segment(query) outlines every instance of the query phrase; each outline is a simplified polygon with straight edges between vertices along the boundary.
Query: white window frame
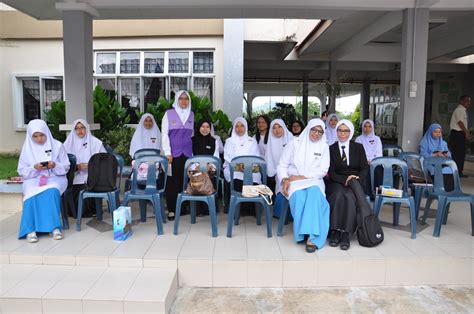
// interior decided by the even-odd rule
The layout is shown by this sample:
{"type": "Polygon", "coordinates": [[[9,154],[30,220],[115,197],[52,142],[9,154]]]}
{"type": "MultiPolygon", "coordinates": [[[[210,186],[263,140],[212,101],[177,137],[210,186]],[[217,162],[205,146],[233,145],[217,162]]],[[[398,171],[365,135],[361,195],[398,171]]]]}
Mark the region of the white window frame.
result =
{"type": "Polygon", "coordinates": [[[39,80],[40,98],[40,118],[45,119],[44,111],[45,107],[44,100],[44,79],[61,79],[63,83],[62,82],[62,86],[63,100],[66,97],[65,92],[65,87],[64,77],[62,73],[14,73],[11,75],[12,87],[12,102],[14,106],[14,125],[15,131],[26,131],[27,126],[24,122],[24,114],[23,91],[23,80],[39,80]]]}

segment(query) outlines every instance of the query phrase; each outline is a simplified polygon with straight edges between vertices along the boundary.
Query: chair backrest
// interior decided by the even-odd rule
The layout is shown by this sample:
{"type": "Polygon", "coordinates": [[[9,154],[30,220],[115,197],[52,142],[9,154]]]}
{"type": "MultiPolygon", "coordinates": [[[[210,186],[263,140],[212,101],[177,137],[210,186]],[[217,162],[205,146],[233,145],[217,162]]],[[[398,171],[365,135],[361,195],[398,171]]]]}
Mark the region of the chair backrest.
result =
{"type": "Polygon", "coordinates": [[[214,182],[214,186],[217,187],[218,182],[220,175],[221,167],[221,163],[220,159],[214,156],[204,155],[197,155],[187,159],[185,163],[184,170],[183,191],[186,190],[187,185],[189,181],[189,176],[188,178],[187,171],[189,166],[194,163],[199,163],[200,171],[204,173],[208,171],[207,164],[213,164],[216,168],[216,173],[214,178],[212,178],[214,182]]]}
{"type": "Polygon", "coordinates": [[[156,149],[148,148],[144,148],[146,149],[141,149],[136,151],[134,154],[133,159],[135,160],[141,157],[146,156],[159,156],[160,154],[160,150],[156,149]]]}
{"type": "Polygon", "coordinates": [[[398,158],[406,162],[409,169],[411,168],[423,171],[423,157],[418,154],[419,153],[411,152],[401,152],[398,156],[398,158]]]}
{"type": "Polygon", "coordinates": [[[434,193],[440,192],[443,193],[445,192],[443,171],[443,167],[447,167],[451,168],[454,181],[454,192],[461,192],[460,181],[458,169],[456,163],[452,159],[444,157],[436,157],[427,157],[423,159],[423,165],[425,169],[433,167],[434,169],[434,193]]]}
{"type": "Polygon", "coordinates": [[[385,157],[389,156],[390,157],[392,156],[397,157],[400,153],[404,152],[403,151],[402,147],[396,144],[384,144],[382,145],[383,151],[383,156],[385,157]]]}
{"type": "Polygon", "coordinates": [[[375,189],[374,184],[374,173],[377,166],[383,166],[383,179],[382,186],[393,188],[399,188],[394,186],[394,166],[398,167],[401,171],[400,174],[402,175],[403,185],[403,191],[408,192],[408,168],[406,162],[400,159],[393,157],[379,157],[372,160],[370,165],[371,185],[372,191],[375,189]]]}
{"type": "Polygon", "coordinates": [[[117,174],[119,178],[119,182],[118,187],[120,191],[121,185],[122,177],[124,165],[124,159],[121,155],[117,153],[113,153],[117,161],[118,166],[118,170],[117,174]]]}
{"type": "Polygon", "coordinates": [[[104,147],[107,153],[114,154],[115,152],[113,148],[109,145],[107,144],[103,144],[104,147]]]}
{"type": "Polygon", "coordinates": [[[243,164],[244,168],[244,172],[243,185],[253,185],[253,173],[252,171],[255,164],[259,167],[259,171],[262,177],[263,184],[267,185],[267,176],[266,163],[264,159],[260,157],[254,156],[240,156],[232,159],[230,163],[230,183],[231,191],[235,190],[234,189],[234,177],[235,167],[239,164],[243,164]]]}
{"type": "Polygon", "coordinates": [[[168,167],[168,161],[166,157],[157,155],[159,156],[143,156],[135,160],[132,173],[132,181],[131,194],[135,193],[138,188],[138,181],[137,179],[139,166],[143,163],[147,163],[148,165],[147,178],[146,182],[145,193],[163,192],[166,186],[167,175],[168,167]],[[164,172],[164,180],[162,189],[158,190],[157,185],[156,166],[159,162],[161,168],[164,172]]]}
{"type": "Polygon", "coordinates": [[[71,187],[72,187],[74,179],[76,168],[77,163],[77,159],[75,155],[73,154],[71,154],[67,153],[70,165],[70,167],[67,174],[66,175],[68,182],[68,188],[71,187]]]}

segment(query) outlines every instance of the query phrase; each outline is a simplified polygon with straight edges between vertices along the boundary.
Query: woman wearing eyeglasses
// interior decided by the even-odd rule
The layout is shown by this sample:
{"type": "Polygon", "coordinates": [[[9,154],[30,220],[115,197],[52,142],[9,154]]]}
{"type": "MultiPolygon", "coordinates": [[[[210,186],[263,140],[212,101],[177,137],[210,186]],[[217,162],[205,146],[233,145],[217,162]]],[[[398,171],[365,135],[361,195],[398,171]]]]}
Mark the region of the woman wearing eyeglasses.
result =
{"type": "Polygon", "coordinates": [[[329,150],[324,132],[324,122],[320,119],[312,119],[299,137],[292,140],[284,147],[277,170],[277,177],[280,181],[282,194],[289,200],[291,212],[294,219],[293,230],[295,242],[305,241],[306,251],[310,253],[322,248],[326,242],[329,226],[329,205],[325,197],[325,184],[323,179],[327,173],[330,161],[329,150]]]}
{"type": "Polygon", "coordinates": [[[337,141],[330,146],[330,155],[329,182],[327,190],[327,197],[331,208],[330,221],[329,244],[334,247],[340,246],[341,250],[348,250],[350,246],[350,234],[356,232],[357,222],[356,213],[358,208],[364,206],[368,206],[363,189],[368,170],[368,166],[366,154],[362,144],[351,142],[354,132],[354,126],[350,121],[343,119],[338,122],[336,126],[337,141]]]}

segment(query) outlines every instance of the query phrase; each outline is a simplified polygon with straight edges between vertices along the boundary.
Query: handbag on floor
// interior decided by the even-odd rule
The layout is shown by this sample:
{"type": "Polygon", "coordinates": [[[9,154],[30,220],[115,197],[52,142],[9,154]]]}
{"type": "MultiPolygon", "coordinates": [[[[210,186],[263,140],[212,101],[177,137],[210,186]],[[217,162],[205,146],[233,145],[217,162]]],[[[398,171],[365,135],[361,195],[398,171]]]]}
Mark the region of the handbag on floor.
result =
{"type": "Polygon", "coordinates": [[[243,185],[242,190],[242,196],[245,197],[256,197],[260,196],[261,197],[265,200],[268,205],[272,205],[272,199],[273,193],[270,188],[265,185],[243,185]]]}

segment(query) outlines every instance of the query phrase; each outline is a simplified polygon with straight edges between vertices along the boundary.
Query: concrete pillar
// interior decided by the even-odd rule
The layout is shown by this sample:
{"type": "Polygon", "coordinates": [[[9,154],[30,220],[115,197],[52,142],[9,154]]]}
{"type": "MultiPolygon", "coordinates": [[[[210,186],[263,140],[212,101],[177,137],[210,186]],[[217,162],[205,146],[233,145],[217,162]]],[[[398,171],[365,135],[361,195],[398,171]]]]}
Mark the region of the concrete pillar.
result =
{"type": "Polygon", "coordinates": [[[92,17],[88,12],[68,10],[63,12],[63,29],[64,63],[64,81],[66,108],[66,123],[70,124],[76,119],[81,118],[85,118],[89,123],[93,123],[93,106],[92,102],[93,82],[93,66],[92,17]]]}
{"type": "Polygon", "coordinates": [[[306,124],[308,121],[308,96],[309,92],[308,85],[308,77],[306,74],[303,78],[302,97],[302,114],[303,122],[306,124]]]}
{"type": "MultiPolygon", "coordinates": [[[[330,61],[329,64],[329,82],[330,82],[333,89],[334,91],[334,89],[338,83],[337,72],[337,62],[335,61],[330,61]]],[[[328,95],[329,97],[329,105],[328,114],[335,113],[336,109],[335,110],[336,100],[336,94],[335,96],[333,92],[332,94],[328,95]]]]}
{"type": "Polygon", "coordinates": [[[421,138],[423,129],[424,104],[426,84],[427,56],[429,17],[429,9],[425,8],[419,8],[415,9],[405,9],[403,13],[402,41],[401,52],[401,71],[400,94],[400,106],[398,122],[398,143],[404,150],[411,151],[418,151],[419,142],[421,138]],[[416,93],[413,93],[413,87],[410,94],[410,85],[414,85],[414,81],[416,84],[416,93]]]}
{"type": "Polygon", "coordinates": [[[361,117],[362,121],[361,122],[366,119],[369,119],[370,99],[370,79],[366,78],[364,81],[362,89],[361,102],[360,107],[361,105],[361,117]]]}
{"type": "Polygon", "coordinates": [[[239,116],[242,116],[243,100],[243,81],[244,59],[244,21],[240,19],[224,19],[224,78],[223,82],[224,86],[224,99],[223,110],[228,115],[231,120],[239,116]]]}

